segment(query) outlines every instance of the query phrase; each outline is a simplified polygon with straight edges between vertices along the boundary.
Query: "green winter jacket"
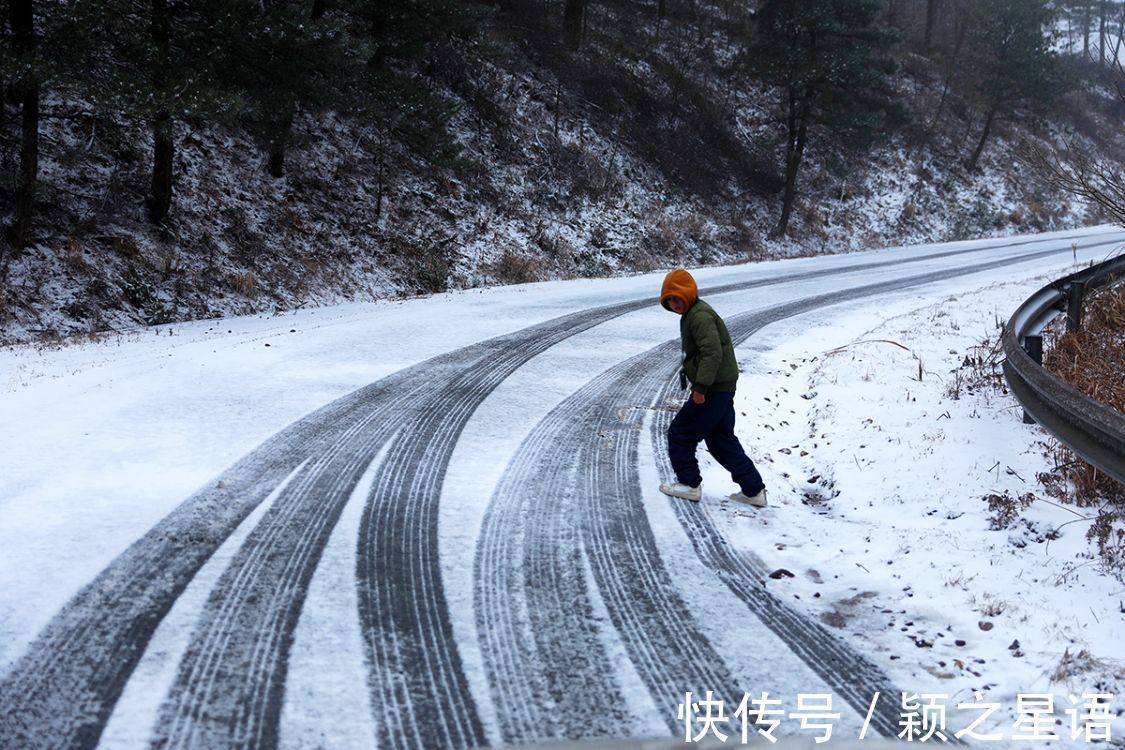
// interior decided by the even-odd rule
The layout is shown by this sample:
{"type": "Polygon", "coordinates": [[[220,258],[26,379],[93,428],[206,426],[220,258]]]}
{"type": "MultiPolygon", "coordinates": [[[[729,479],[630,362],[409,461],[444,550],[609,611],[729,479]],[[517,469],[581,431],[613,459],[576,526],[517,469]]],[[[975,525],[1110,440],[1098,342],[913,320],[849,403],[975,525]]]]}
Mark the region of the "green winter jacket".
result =
{"type": "Polygon", "coordinates": [[[705,394],[709,391],[734,393],[739,372],[731,338],[725,323],[709,304],[698,299],[681,317],[680,325],[684,372],[695,390],[705,394]]]}

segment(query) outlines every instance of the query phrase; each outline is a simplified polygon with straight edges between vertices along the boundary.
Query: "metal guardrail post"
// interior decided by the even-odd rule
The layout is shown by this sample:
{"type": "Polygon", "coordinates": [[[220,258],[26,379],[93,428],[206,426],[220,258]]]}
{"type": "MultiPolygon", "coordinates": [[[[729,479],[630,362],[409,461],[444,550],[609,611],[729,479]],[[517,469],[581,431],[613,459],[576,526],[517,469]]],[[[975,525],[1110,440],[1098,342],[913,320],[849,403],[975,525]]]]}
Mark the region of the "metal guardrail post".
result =
{"type": "MultiPolygon", "coordinates": [[[[1030,334],[1023,337],[1023,349],[1036,365],[1042,366],[1043,360],[1043,337],[1039,334],[1030,334]]],[[[1023,412],[1023,423],[1028,424],[1034,424],[1035,420],[1025,409],[1023,412]]]]}
{"type": "Polygon", "coordinates": [[[1086,281],[1076,280],[1069,285],[1068,293],[1067,312],[1067,332],[1070,333],[1079,330],[1081,326],[1082,314],[1082,307],[1086,285],[1086,281]]]}

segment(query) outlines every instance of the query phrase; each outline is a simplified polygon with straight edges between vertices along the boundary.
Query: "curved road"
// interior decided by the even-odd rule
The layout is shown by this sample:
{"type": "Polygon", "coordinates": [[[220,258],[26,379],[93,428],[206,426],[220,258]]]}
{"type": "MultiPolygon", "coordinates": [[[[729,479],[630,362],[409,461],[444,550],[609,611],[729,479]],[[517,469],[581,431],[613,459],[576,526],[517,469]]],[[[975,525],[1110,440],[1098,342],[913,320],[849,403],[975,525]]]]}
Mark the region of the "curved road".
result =
{"type": "MultiPolygon", "coordinates": [[[[677,733],[676,705],[685,691],[708,691],[736,706],[746,672],[768,671],[767,659],[733,658],[715,644],[668,568],[679,563],[648,525],[639,457],[643,440],[658,458],[674,392],[678,342],[667,341],[613,364],[548,412],[522,442],[490,496],[475,499],[484,510],[475,549],[459,555],[471,561],[472,592],[446,591],[438,513],[451,458],[468,423],[489,397],[521,368],[565,341],[652,306],[651,297],[574,313],[436,357],[349,394],[284,429],[188,499],[92,580],[55,617],[0,681],[0,748],[95,747],[162,620],[214,553],[260,505],[265,508],[217,579],[186,639],[171,686],[160,699],[149,743],[158,748],[274,747],[279,744],[290,656],[303,607],[330,538],[357,487],[367,487],[355,551],[356,612],[340,614],[359,621],[374,741],[381,747],[454,747],[619,734],[655,712],[669,733],[677,733]],[[471,623],[457,626],[449,604],[451,593],[472,600],[471,623]],[[466,632],[475,634],[475,647],[463,654],[466,632]]],[[[1120,232],[1026,239],[869,260],[777,278],[753,278],[703,289],[709,299],[727,296],[731,333],[739,344],[771,322],[838,303],[1075,251],[1108,249],[1122,240],[1120,232]]],[[[707,504],[670,504],[696,559],[727,587],[732,605],[745,609],[748,637],[774,637],[862,719],[874,691],[895,692],[878,667],[765,590],[761,562],[731,550],[716,527],[707,504]]],[[[874,732],[894,735],[898,717],[888,708],[871,717],[874,732]]]]}

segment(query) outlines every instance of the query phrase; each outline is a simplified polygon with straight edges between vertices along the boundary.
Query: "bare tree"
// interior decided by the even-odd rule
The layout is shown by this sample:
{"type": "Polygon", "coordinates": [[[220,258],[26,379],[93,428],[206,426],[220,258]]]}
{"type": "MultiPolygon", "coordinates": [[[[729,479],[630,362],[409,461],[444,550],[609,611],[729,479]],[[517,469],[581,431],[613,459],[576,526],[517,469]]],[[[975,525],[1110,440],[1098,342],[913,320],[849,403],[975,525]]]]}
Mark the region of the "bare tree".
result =
{"type": "MultiPolygon", "coordinates": [[[[1052,154],[1037,145],[1025,144],[1023,158],[1029,165],[1056,186],[1103,208],[1119,224],[1125,227],[1125,176],[1116,162],[1093,158],[1088,151],[1074,144],[1068,144],[1061,152],[1052,154]]],[[[1118,80],[1116,87],[1118,96],[1125,105],[1125,68],[1119,60],[1115,64],[1118,80]]]]}

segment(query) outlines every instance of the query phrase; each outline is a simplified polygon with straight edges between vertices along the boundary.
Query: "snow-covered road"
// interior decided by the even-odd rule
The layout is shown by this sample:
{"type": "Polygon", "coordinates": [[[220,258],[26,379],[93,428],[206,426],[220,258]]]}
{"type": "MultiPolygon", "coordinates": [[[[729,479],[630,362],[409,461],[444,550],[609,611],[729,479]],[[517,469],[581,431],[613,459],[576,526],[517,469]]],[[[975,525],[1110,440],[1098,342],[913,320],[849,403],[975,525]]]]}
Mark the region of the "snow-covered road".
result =
{"type": "MultiPolygon", "coordinates": [[[[767,683],[777,694],[831,693],[839,733],[855,737],[866,723],[873,694],[898,692],[880,665],[762,585],[771,568],[725,536],[716,493],[699,505],[670,501],[655,490],[666,467],[661,438],[678,400],[676,321],[655,303],[661,274],[615,280],[563,282],[181,326],[51,352],[20,348],[0,353],[6,432],[0,454],[0,747],[316,747],[469,747],[582,736],[653,736],[683,732],[676,710],[685,692],[712,692],[733,707],[743,692],[767,683]]],[[[1024,278],[1104,256],[1125,241],[1125,232],[1103,229],[700,270],[701,293],[724,315],[742,355],[769,326],[858,301],[944,294],[943,282],[1024,278]]],[[[870,713],[870,732],[893,736],[898,730],[898,709],[886,702],[870,713]]]]}

